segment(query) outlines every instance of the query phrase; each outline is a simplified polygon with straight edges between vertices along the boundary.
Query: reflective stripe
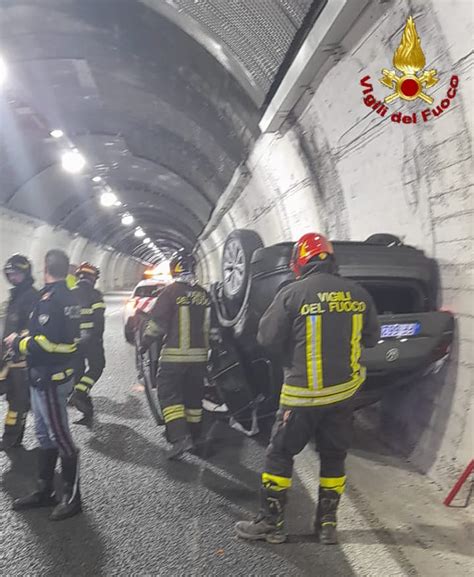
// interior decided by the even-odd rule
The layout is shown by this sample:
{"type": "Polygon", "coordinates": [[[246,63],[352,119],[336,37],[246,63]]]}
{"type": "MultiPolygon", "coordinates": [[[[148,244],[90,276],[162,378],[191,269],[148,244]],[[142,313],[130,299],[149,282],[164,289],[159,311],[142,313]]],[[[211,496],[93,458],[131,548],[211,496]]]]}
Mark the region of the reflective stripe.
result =
{"type": "Polygon", "coordinates": [[[81,311],[81,315],[92,315],[93,313],[93,309],[91,308],[82,308],[81,311]]]}
{"type": "Polygon", "coordinates": [[[163,413],[165,424],[177,419],[185,418],[185,412],[184,405],[180,404],[178,405],[174,405],[167,407],[163,409],[163,413]]]}
{"type": "Polygon", "coordinates": [[[6,415],[5,422],[6,425],[13,426],[17,424],[18,412],[9,410],[6,415]]]}
{"type": "Polygon", "coordinates": [[[334,478],[330,478],[320,477],[320,487],[326,489],[334,490],[340,495],[344,493],[345,489],[346,481],[346,475],[341,477],[334,478]]]}
{"type": "Polygon", "coordinates": [[[322,317],[319,315],[310,315],[306,317],[306,356],[307,374],[308,388],[321,390],[323,387],[323,375],[322,352],[322,317]]]}
{"type": "Polygon", "coordinates": [[[82,376],[84,377],[81,377],[80,381],[87,384],[91,385],[91,386],[95,384],[96,381],[90,377],[86,376],[82,376]]]}
{"type": "Polygon", "coordinates": [[[203,411],[202,409],[185,409],[185,414],[187,422],[192,423],[199,423],[202,421],[202,417],[203,411]]]}
{"type": "Polygon", "coordinates": [[[84,323],[80,323],[80,329],[89,329],[94,328],[94,322],[88,322],[84,323]]]}
{"type": "Polygon", "coordinates": [[[24,355],[27,353],[27,349],[28,343],[31,338],[32,337],[28,336],[20,340],[19,345],[19,353],[23,355],[24,355]]]}
{"type": "Polygon", "coordinates": [[[51,378],[54,381],[60,381],[66,379],[74,374],[74,370],[72,369],[66,369],[65,371],[53,374],[51,378]]]}
{"type": "Polygon", "coordinates": [[[208,355],[208,348],[190,348],[186,349],[174,348],[169,348],[165,346],[162,351],[160,361],[169,362],[206,362],[208,355]]]}
{"type": "Polygon", "coordinates": [[[292,478],[283,477],[264,472],[262,475],[262,483],[264,487],[270,489],[274,491],[281,491],[286,490],[290,488],[292,484],[292,478]]]}
{"type": "Polygon", "coordinates": [[[68,354],[76,352],[77,348],[75,344],[65,344],[61,343],[57,344],[50,341],[43,335],[38,335],[33,337],[35,342],[45,351],[51,353],[61,353],[68,354]]]}
{"type": "Polygon", "coordinates": [[[308,315],[306,318],[306,357],[308,388],[312,389],[314,388],[314,381],[313,358],[312,350],[313,334],[313,321],[314,317],[308,315]]]}
{"type": "Polygon", "coordinates": [[[323,374],[322,351],[322,316],[316,316],[316,328],[314,338],[314,351],[315,359],[317,374],[317,387],[319,390],[323,389],[323,374]]]}
{"type": "Polygon", "coordinates": [[[99,302],[92,304],[92,309],[94,310],[101,309],[105,309],[106,307],[105,303],[101,301],[102,302],[99,302]]]}
{"type": "Polygon", "coordinates": [[[352,377],[355,378],[360,372],[360,364],[359,362],[361,354],[361,348],[360,344],[361,338],[362,324],[363,314],[354,314],[352,318],[352,325],[351,348],[351,361],[352,377]]]}
{"type": "Polygon", "coordinates": [[[344,388],[338,392],[332,390],[337,387],[327,387],[317,394],[309,395],[307,389],[296,387],[290,387],[285,384],[282,389],[282,393],[280,397],[280,403],[284,406],[296,407],[301,406],[318,406],[330,404],[342,401],[351,397],[363,383],[365,379],[365,371],[363,375],[347,384],[336,386],[338,387],[343,386],[344,388]],[[297,394],[289,394],[288,389],[299,390],[297,394]]]}
{"type": "Polygon", "coordinates": [[[89,390],[89,387],[86,385],[80,382],[79,383],[75,385],[75,390],[77,390],[81,392],[86,392],[86,394],[89,390]]]}
{"type": "Polygon", "coordinates": [[[189,306],[181,305],[183,306],[179,306],[178,314],[179,318],[179,348],[182,350],[189,350],[191,347],[190,320],[190,310],[189,306]]]}

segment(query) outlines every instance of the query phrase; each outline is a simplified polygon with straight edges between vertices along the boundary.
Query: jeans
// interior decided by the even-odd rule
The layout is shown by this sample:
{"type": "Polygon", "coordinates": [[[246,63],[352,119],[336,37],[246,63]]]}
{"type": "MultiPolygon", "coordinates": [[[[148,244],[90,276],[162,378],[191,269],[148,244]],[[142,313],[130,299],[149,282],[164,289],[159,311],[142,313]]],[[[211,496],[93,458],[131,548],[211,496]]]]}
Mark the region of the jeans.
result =
{"type": "Polygon", "coordinates": [[[38,442],[42,449],[57,449],[60,457],[70,457],[76,455],[77,451],[72,438],[69,426],[67,410],[67,404],[68,398],[72,391],[73,385],[73,379],[67,382],[59,385],[52,383],[43,389],[35,387],[30,387],[31,397],[31,405],[35,420],[35,429],[38,442]]]}

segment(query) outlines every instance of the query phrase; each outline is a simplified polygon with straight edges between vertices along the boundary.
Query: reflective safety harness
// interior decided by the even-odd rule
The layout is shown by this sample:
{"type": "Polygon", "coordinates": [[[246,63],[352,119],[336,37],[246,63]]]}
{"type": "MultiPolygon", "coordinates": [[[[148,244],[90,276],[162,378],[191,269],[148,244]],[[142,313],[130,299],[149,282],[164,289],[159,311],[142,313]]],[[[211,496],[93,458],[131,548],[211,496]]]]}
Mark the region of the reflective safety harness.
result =
{"type": "Polygon", "coordinates": [[[293,386],[287,383],[283,384],[280,400],[281,405],[288,407],[306,407],[321,406],[339,402],[351,398],[365,380],[365,369],[360,365],[361,347],[361,339],[363,324],[363,315],[358,313],[352,315],[352,328],[350,356],[352,378],[346,383],[325,385],[323,361],[324,355],[324,346],[322,334],[323,315],[307,315],[306,320],[306,357],[307,387],[293,386]]]}
{"type": "Polygon", "coordinates": [[[170,347],[164,344],[161,354],[160,361],[164,362],[179,363],[199,363],[207,361],[208,351],[208,343],[210,327],[210,310],[206,309],[205,314],[203,330],[206,340],[206,346],[201,348],[191,348],[191,332],[190,307],[186,305],[179,305],[178,310],[179,336],[179,347],[170,347]]]}

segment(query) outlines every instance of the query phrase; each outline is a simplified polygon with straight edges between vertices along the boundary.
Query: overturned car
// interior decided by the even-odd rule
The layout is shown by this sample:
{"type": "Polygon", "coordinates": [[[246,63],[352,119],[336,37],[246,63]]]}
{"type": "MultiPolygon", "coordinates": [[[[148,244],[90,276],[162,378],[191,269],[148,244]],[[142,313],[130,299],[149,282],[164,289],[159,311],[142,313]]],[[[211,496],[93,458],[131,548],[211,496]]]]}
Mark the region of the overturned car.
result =
{"type": "MultiPolygon", "coordinates": [[[[454,319],[450,312],[439,310],[439,284],[437,263],[420,250],[402,243],[397,237],[386,233],[370,236],[365,242],[333,242],[340,274],[359,282],[371,294],[377,309],[381,326],[380,339],[376,347],[363,352],[362,362],[366,366],[368,379],[356,398],[357,406],[364,406],[380,399],[387,389],[410,383],[415,386],[418,379],[432,371],[437,371],[448,357],[453,337],[454,319]]],[[[294,243],[280,243],[265,248],[258,233],[248,230],[234,230],[224,244],[222,263],[222,281],[211,286],[211,293],[223,334],[222,342],[214,354],[210,369],[210,381],[215,387],[217,395],[229,408],[233,425],[250,435],[258,432],[258,420],[275,413],[283,380],[283,373],[280,359],[270,357],[259,345],[256,338],[260,319],[278,291],[295,280],[289,265],[294,243]]]]}

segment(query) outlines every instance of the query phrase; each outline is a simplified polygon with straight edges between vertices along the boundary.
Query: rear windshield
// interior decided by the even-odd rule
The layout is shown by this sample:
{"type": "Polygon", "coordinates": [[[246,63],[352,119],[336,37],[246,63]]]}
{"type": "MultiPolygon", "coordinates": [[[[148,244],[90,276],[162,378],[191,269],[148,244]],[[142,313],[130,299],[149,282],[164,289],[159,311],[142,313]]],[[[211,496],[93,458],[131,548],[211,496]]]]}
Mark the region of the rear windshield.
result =
{"type": "Polygon", "coordinates": [[[154,297],[158,296],[163,289],[165,285],[149,285],[147,286],[141,286],[136,288],[134,293],[134,297],[154,297]]]}
{"type": "Polygon", "coordinates": [[[370,282],[359,281],[371,295],[374,301],[378,314],[384,315],[393,314],[407,314],[419,312],[424,312],[426,309],[425,299],[420,286],[415,282],[403,282],[395,279],[390,282],[388,279],[383,281],[376,281],[370,282]]]}

